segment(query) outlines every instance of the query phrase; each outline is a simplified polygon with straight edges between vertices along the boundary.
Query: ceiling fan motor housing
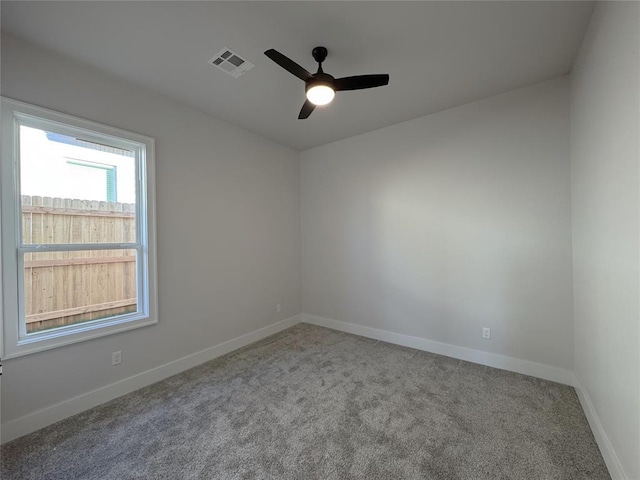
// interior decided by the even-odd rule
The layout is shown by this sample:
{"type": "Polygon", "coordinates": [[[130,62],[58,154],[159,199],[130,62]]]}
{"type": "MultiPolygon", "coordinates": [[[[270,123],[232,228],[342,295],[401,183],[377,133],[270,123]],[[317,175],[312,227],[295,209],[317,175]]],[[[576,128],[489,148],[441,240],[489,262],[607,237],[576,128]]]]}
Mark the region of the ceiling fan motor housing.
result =
{"type": "Polygon", "coordinates": [[[334,89],[334,77],[330,75],[325,73],[320,72],[313,75],[310,79],[306,81],[306,91],[315,86],[321,85],[325,85],[333,89],[334,89]]]}

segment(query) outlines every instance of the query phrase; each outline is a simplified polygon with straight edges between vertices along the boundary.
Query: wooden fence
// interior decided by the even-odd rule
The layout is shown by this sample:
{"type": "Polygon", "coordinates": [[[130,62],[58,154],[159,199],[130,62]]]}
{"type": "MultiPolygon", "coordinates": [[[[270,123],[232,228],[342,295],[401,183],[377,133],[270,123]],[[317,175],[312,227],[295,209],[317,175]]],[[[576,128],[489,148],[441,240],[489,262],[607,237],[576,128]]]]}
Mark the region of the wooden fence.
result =
{"type": "MultiPolygon", "coordinates": [[[[28,333],[121,314],[136,311],[136,250],[101,250],[64,252],[35,252],[25,254],[24,263],[25,310],[28,333]]],[[[29,196],[22,196],[22,234],[24,244],[123,243],[135,241],[135,204],[29,196]]]]}

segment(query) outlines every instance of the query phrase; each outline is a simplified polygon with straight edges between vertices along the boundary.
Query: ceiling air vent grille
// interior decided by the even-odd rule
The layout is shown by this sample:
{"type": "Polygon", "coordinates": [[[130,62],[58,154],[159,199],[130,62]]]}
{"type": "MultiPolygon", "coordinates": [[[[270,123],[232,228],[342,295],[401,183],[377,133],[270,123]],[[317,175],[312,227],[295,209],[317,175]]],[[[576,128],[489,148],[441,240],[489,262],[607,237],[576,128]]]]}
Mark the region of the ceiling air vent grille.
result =
{"type": "Polygon", "coordinates": [[[238,78],[249,70],[255,65],[248,61],[228,48],[224,48],[215,56],[208,61],[208,63],[217,67],[235,78],[238,78]]]}

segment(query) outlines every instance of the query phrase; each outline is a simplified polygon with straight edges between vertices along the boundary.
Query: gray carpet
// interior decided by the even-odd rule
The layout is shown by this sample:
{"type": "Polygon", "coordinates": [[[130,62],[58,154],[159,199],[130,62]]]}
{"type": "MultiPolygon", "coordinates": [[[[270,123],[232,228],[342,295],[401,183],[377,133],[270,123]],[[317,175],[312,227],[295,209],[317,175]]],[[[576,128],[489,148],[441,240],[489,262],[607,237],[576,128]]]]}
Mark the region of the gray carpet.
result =
{"type": "Polygon", "coordinates": [[[255,344],[6,444],[1,450],[1,479],[345,479],[578,479],[610,479],[573,389],[559,384],[308,325],[301,324],[255,344]]]}

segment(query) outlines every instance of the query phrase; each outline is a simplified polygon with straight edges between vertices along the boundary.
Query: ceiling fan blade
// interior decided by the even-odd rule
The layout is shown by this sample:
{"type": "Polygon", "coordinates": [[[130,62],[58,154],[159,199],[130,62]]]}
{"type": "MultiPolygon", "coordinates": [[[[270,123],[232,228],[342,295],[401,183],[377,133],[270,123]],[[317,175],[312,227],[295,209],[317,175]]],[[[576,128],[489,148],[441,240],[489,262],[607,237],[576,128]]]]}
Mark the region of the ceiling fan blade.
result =
{"type": "Polygon", "coordinates": [[[334,87],[336,91],[354,90],[372,88],[387,85],[389,82],[389,74],[375,74],[373,75],[363,75],[339,78],[334,80],[334,87]]]}
{"type": "Polygon", "coordinates": [[[306,100],[299,114],[298,119],[305,119],[309,117],[312,112],[315,108],[316,105],[315,105],[308,100],[306,100]]]}
{"type": "Polygon", "coordinates": [[[283,68],[299,78],[304,81],[306,81],[312,77],[312,74],[302,67],[284,55],[274,49],[269,49],[263,53],[272,60],[283,68]]]}

